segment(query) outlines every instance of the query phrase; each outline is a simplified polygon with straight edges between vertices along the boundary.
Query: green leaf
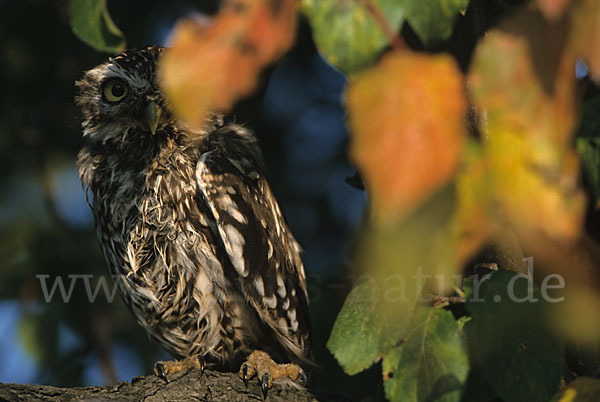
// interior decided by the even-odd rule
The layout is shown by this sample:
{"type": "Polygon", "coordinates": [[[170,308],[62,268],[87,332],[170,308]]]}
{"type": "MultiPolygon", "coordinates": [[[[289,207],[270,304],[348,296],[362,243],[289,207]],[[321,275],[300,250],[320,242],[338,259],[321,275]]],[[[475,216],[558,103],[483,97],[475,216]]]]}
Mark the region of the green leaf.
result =
{"type": "MultiPolygon", "coordinates": [[[[387,351],[399,342],[403,335],[407,333],[410,314],[391,315],[390,304],[382,300],[382,289],[377,286],[373,280],[361,284],[354,288],[348,296],[337,318],[328,341],[327,346],[347,374],[353,375],[369,367],[387,351]]],[[[403,310],[397,310],[399,314],[403,310]]]]}
{"type": "Polygon", "coordinates": [[[430,0],[425,2],[416,0],[302,0],[302,11],[309,19],[313,32],[313,37],[320,52],[329,63],[347,74],[353,74],[373,63],[381,51],[391,44],[382,27],[384,23],[393,33],[398,35],[403,22],[406,18],[426,46],[431,46],[450,37],[457,14],[466,10],[469,0],[430,0]],[[369,10],[371,5],[385,21],[377,21],[369,10]]]}
{"type": "Polygon", "coordinates": [[[600,398],[600,380],[595,378],[579,377],[569,384],[567,388],[556,395],[551,400],[551,402],[597,402],[600,398]]]}
{"type": "MultiPolygon", "coordinates": [[[[378,55],[389,43],[384,33],[366,7],[366,1],[348,0],[302,0],[302,10],[307,16],[313,29],[313,37],[319,50],[328,62],[345,73],[350,74],[354,73],[374,62],[378,55]]],[[[404,19],[404,14],[401,2],[394,0],[371,0],[373,4],[377,6],[392,30],[398,32],[404,19]]]]}
{"type": "Polygon", "coordinates": [[[450,234],[450,220],[454,203],[454,188],[447,185],[401,224],[388,227],[373,227],[363,232],[355,264],[362,271],[370,274],[369,280],[356,287],[349,295],[335,323],[327,346],[347,373],[354,374],[366,369],[407,336],[415,306],[427,279],[436,275],[436,285],[451,285],[455,278],[448,277],[456,272],[455,258],[451,251],[453,242],[450,234]]]}
{"type": "Polygon", "coordinates": [[[467,316],[463,316],[458,319],[457,320],[457,324],[460,331],[462,331],[463,330],[465,325],[473,318],[468,316],[467,316]]]}
{"type": "Polygon", "coordinates": [[[584,102],[581,125],[577,133],[576,145],[577,151],[581,160],[584,174],[588,185],[590,187],[596,208],[600,207],[600,97],[584,102]]]}
{"type": "Polygon", "coordinates": [[[347,373],[354,374],[369,367],[389,350],[399,344],[408,334],[416,303],[428,279],[435,278],[433,286],[436,290],[449,288],[456,283],[456,258],[452,252],[451,219],[454,206],[454,188],[450,185],[443,188],[402,223],[384,227],[372,227],[363,232],[355,264],[360,271],[369,274],[368,281],[364,281],[349,294],[335,323],[327,346],[347,373]]]}
{"type": "Polygon", "coordinates": [[[564,346],[548,328],[549,304],[545,302],[537,288],[522,275],[503,270],[485,276],[483,280],[473,282],[468,292],[467,308],[473,317],[466,327],[468,331],[469,348],[477,364],[482,370],[484,379],[503,400],[518,402],[548,401],[558,387],[562,366],[564,346]]]}
{"type": "Polygon", "coordinates": [[[459,332],[459,328],[451,312],[439,308],[423,307],[418,307],[415,312],[410,331],[405,343],[386,354],[383,361],[384,385],[387,398],[391,401],[431,401],[458,402],[469,371],[469,364],[465,346],[459,332]]]}
{"type": "Polygon", "coordinates": [[[24,314],[19,321],[18,328],[18,334],[24,348],[33,359],[38,363],[43,360],[44,350],[39,338],[40,327],[39,317],[33,314],[24,314]]]}
{"type": "Polygon", "coordinates": [[[106,4],[106,0],[70,0],[70,20],[73,31],[78,38],[95,49],[101,51],[111,53],[119,53],[125,49],[125,43],[123,34],[112,20],[108,12],[106,4]]]}
{"type": "Polygon", "coordinates": [[[57,359],[57,330],[58,320],[46,311],[42,312],[34,312],[26,311],[21,315],[18,325],[18,332],[19,338],[24,348],[33,359],[39,364],[44,365],[49,361],[57,359]]]}
{"type": "Polygon", "coordinates": [[[469,0],[429,0],[424,2],[421,0],[402,0],[407,20],[424,44],[428,47],[451,37],[454,22],[459,12],[464,12],[469,4],[469,0]]]}

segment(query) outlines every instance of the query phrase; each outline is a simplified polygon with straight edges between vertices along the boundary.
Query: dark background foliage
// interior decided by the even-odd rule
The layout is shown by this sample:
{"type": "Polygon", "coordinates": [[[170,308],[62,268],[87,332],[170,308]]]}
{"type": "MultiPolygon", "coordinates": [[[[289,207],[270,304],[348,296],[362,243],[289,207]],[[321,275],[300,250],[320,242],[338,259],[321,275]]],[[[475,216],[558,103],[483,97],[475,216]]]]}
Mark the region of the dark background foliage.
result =
{"type": "MultiPolygon", "coordinates": [[[[0,370],[0,381],[49,384],[67,386],[110,383],[149,373],[155,360],[168,357],[149,341],[117,296],[110,303],[103,291],[90,303],[82,277],[75,279],[70,299],[66,303],[57,288],[50,302],[46,302],[39,275],[45,275],[49,291],[57,278],[61,278],[67,292],[75,275],[91,275],[92,291],[100,278],[109,276],[95,237],[92,218],[77,176],[74,160],[82,142],[78,113],[74,104],[76,78],[108,57],[86,46],[73,35],[69,23],[67,0],[26,0],[22,1],[0,1],[0,201],[0,352],[4,358],[0,370]]],[[[345,278],[345,256],[363,216],[365,195],[343,181],[354,173],[345,156],[347,137],[341,100],[344,78],[317,55],[306,24],[302,23],[296,47],[264,75],[260,89],[256,95],[240,103],[235,111],[236,120],[253,128],[260,138],[274,190],[296,237],[305,250],[304,258],[309,280],[314,347],[320,368],[316,375],[319,385],[364,396],[380,388],[381,377],[376,367],[358,378],[347,378],[324,346],[350,283],[345,278]]],[[[129,47],[167,43],[170,30],[177,18],[192,12],[214,13],[217,9],[216,1],[166,1],[150,0],[142,2],[109,2],[111,16],[124,33],[129,47]]]]}

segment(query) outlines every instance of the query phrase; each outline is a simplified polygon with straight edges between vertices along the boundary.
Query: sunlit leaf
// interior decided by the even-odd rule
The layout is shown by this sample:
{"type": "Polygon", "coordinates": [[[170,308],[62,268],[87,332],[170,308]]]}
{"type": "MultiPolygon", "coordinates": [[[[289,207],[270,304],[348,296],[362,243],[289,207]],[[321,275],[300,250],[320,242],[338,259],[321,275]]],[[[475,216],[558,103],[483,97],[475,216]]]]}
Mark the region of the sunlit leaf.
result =
{"type": "Polygon", "coordinates": [[[489,171],[482,154],[482,150],[479,144],[472,141],[468,141],[465,148],[463,164],[464,168],[457,176],[456,181],[457,197],[455,219],[457,234],[460,240],[456,251],[459,261],[464,261],[472,256],[491,235],[494,229],[493,215],[490,210],[491,202],[489,188],[489,171]]]}
{"type": "Polygon", "coordinates": [[[455,19],[460,12],[464,12],[469,4],[469,0],[430,0],[426,1],[416,0],[403,0],[399,3],[403,4],[407,20],[426,46],[431,46],[443,40],[448,39],[451,35],[455,19]]]}
{"type": "Polygon", "coordinates": [[[549,237],[573,241],[580,233],[585,203],[583,195],[577,185],[579,168],[577,158],[570,145],[576,122],[574,63],[574,57],[563,48],[566,42],[565,30],[549,24],[539,15],[526,10],[518,14],[489,35],[477,48],[470,77],[472,93],[477,105],[485,114],[483,129],[485,158],[490,172],[488,184],[502,212],[523,236],[536,236],[540,231],[549,237]]]}
{"type": "Polygon", "coordinates": [[[460,267],[454,254],[454,240],[450,229],[454,203],[452,186],[446,186],[401,224],[390,227],[371,227],[363,232],[355,263],[365,283],[354,289],[347,299],[335,323],[328,346],[347,373],[354,374],[368,367],[404,339],[411,328],[411,320],[416,303],[425,288],[441,292],[458,285],[455,275],[460,267]],[[435,276],[433,283],[427,282],[435,276]]]}
{"type": "Polygon", "coordinates": [[[228,110],[237,100],[250,94],[255,87],[259,74],[263,67],[273,62],[285,52],[294,42],[297,4],[296,0],[285,0],[275,3],[265,0],[237,0],[227,2],[225,8],[207,25],[191,20],[184,20],[177,25],[173,34],[172,47],[164,56],[159,67],[160,83],[171,102],[175,112],[192,126],[197,128],[202,127],[209,112],[228,110]]]}
{"type": "Polygon", "coordinates": [[[38,320],[39,317],[33,314],[24,314],[19,321],[18,331],[20,339],[24,348],[28,353],[32,357],[38,362],[42,361],[44,354],[44,350],[39,338],[40,323],[38,320]]]}
{"type": "Polygon", "coordinates": [[[565,51],[566,40],[565,27],[548,24],[539,14],[522,10],[496,29],[491,31],[477,47],[469,77],[473,95],[477,103],[485,113],[486,128],[483,133],[492,135],[499,130],[538,140],[546,140],[559,146],[568,144],[576,124],[574,101],[575,80],[574,75],[574,57],[565,51]],[[544,46],[550,42],[554,46],[544,46]]]}
{"type": "Polygon", "coordinates": [[[570,383],[567,387],[552,398],[550,402],[595,402],[600,400],[600,380],[595,378],[579,377],[570,383]]]}
{"type": "MultiPolygon", "coordinates": [[[[302,0],[302,11],[308,16],[313,32],[313,37],[319,50],[330,63],[342,71],[349,74],[356,72],[372,63],[383,49],[390,44],[380,25],[369,11],[369,1],[343,0],[302,0]]],[[[402,3],[395,0],[371,0],[372,6],[377,7],[386,24],[393,30],[395,35],[399,30],[404,16],[402,3]]]]}
{"type": "Polygon", "coordinates": [[[17,335],[22,347],[36,362],[42,365],[47,365],[49,361],[56,360],[58,355],[57,346],[57,327],[58,323],[56,319],[49,318],[49,314],[44,315],[40,312],[34,312],[25,310],[21,316],[20,314],[17,330],[17,335]]]}
{"type": "Polygon", "coordinates": [[[571,1],[572,0],[536,0],[537,5],[547,19],[552,20],[556,20],[562,16],[571,1]]]}
{"type": "Polygon", "coordinates": [[[458,324],[459,331],[463,331],[464,327],[472,318],[469,316],[463,316],[456,320],[457,326],[458,324]]]}
{"type": "Polygon", "coordinates": [[[334,355],[347,374],[355,374],[369,367],[388,350],[394,346],[407,331],[412,306],[407,301],[405,309],[397,310],[395,315],[391,315],[389,302],[385,300],[383,288],[373,281],[368,281],[356,287],[348,296],[337,318],[331,333],[327,346],[334,355]]]}
{"type": "Polygon", "coordinates": [[[366,272],[376,273],[393,282],[394,278],[401,279],[401,284],[411,291],[407,294],[413,294],[415,288],[419,289],[424,285],[417,280],[420,274],[431,278],[435,275],[436,280],[429,282],[427,290],[441,295],[458,285],[455,276],[460,270],[463,261],[458,253],[458,244],[461,240],[455,230],[456,191],[454,186],[450,184],[440,189],[401,223],[391,226],[375,226],[366,233],[363,243],[365,252],[359,254],[358,266],[366,272]]]}
{"type": "Polygon", "coordinates": [[[467,377],[469,366],[466,350],[460,335],[458,326],[451,312],[436,308],[426,307],[418,307],[411,323],[411,330],[405,342],[384,356],[382,369],[385,380],[384,384],[387,398],[391,401],[434,401],[456,402],[460,401],[462,388],[467,377]]]}
{"type": "Polygon", "coordinates": [[[482,280],[472,282],[467,289],[467,308],[471,313],[473,318],[466,326],[468,334],[469,346],[482,370],[484,378],[502,399],[517,402],[547,401],[554,393],[558,386],[562,368],[563,354],[563,344],[549,329],[549,307],[544,295],[533,283],[515,273],[501,270],[482,280]]]}
{"type": "Polygon", "coordinates": [[[125,49],[125,43],[123,34],[111,19],[107,9],[106,0],[70,0],[70,6],[69,10],[71,26],[75,34],[83,41],[97,50],[112,53],[119,53],[125,49]]]}
{"type": "MultiPolygon", "coordinates": [[[[551,237],[571,242],[579,236],[585,209],[585,200],[583,194],[576,186],[579,170],[578,161],[573,151],[565,154],[559,164],[545,163],[540,160],[536,161],[530,144],[521,137],[506,133],[500,133],[490,138],[489,145],[490,158],[494,173],[495,192],[503,210],[522,235],[534,237],[538,230],[551,237]]],[[[549,155],[539,155],[542,159],[549,155]]],[[[553,154],[549,159],[556,158],[553,154]]]]}
{"type": "Polygon", "coordinates": [[[424,43],[429,46],[450,37],[455,19],[459,12],[465,12],[469,0],[436,0],[424,2],[417,0],[340,0],[321,1],[316,0],[302,0],[302,10],[308,17],[312,27],[315,41],[320,51],[329,62],[344,72],[350,74],[355,73],[372,63],[385,47],[392,45],[390,37],[398,35],[405,17],[424,43]]]}
{"type": "Polygon", "coordinates": [[[338,315],[330,336],[327,346],[347,373],[355,374],[369,367],[382,351],[385,340],[378,337],[377,330],[385,323],[385,319],[373,316],[377,310],[377,305],[374,300],[372,294],[371,284],[366,283],[355,287],[346,299],[341,311],[338,315]],[[378,325],[372,324],[376,321],[378,325]],[[350,334],[354,335],[351,339],[350,334]]]}
{"type": "Polygon", "coordinates": [[[352,137],[351,155],[364,177],[372,202],[373,215],[376,221],[389,223],[404,216],[427,198],[437,189],[450,180],[456,169],[465,135],[465,101],[463,79],[454,61],[448,56],[442,55],[436,56],[422,55],[406,51],[391,53],[385,56],[377,66],[359,75],[350,83],[347,92],[348,119],[352,137]]]}

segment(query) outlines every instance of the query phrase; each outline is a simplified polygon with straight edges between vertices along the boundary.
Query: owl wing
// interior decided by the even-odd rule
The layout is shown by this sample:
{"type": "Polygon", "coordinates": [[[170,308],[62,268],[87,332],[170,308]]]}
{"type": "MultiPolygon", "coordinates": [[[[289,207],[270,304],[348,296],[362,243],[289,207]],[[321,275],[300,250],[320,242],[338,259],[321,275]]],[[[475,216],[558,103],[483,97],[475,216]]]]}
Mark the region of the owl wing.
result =
{"type": "MultiPolygon", "coordinates": [[[[308,361],[309,349],[309,324],[307,308],[308,300],[304,270],[300,257],[300,248],[286,225],[278,205],[252,152],[245,152],[239,138],[231,137],[229,143],[237,142],[237,147],[227,149],[227,135],[237,136],[235,133],[221,133],[223,141],[219,146],[202,151],[196,167],[196,179],[201,195],[208,204],[224,247],[233,268],[234,282],[238,283],[245,299],[256,311],[261,320],[273,331],[276,338],[285,349],[302,360],[308,361]]],[[[244,144],[251,147],[256,144],[244,144]]]]}

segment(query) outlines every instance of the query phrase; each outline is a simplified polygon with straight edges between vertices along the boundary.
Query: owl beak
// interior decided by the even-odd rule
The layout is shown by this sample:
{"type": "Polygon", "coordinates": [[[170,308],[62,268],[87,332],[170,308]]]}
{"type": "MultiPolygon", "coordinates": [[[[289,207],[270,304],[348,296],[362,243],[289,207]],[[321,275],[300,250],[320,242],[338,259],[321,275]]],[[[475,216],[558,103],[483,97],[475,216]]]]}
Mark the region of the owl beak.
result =
{"type": "Polygon", "coordinates": [[[152,134],[156,133],[161,113],[161,109],[159,105],[154,102],[150,102],[147,106],[145,110],[145,119],[146,123],[152,134]]]}

